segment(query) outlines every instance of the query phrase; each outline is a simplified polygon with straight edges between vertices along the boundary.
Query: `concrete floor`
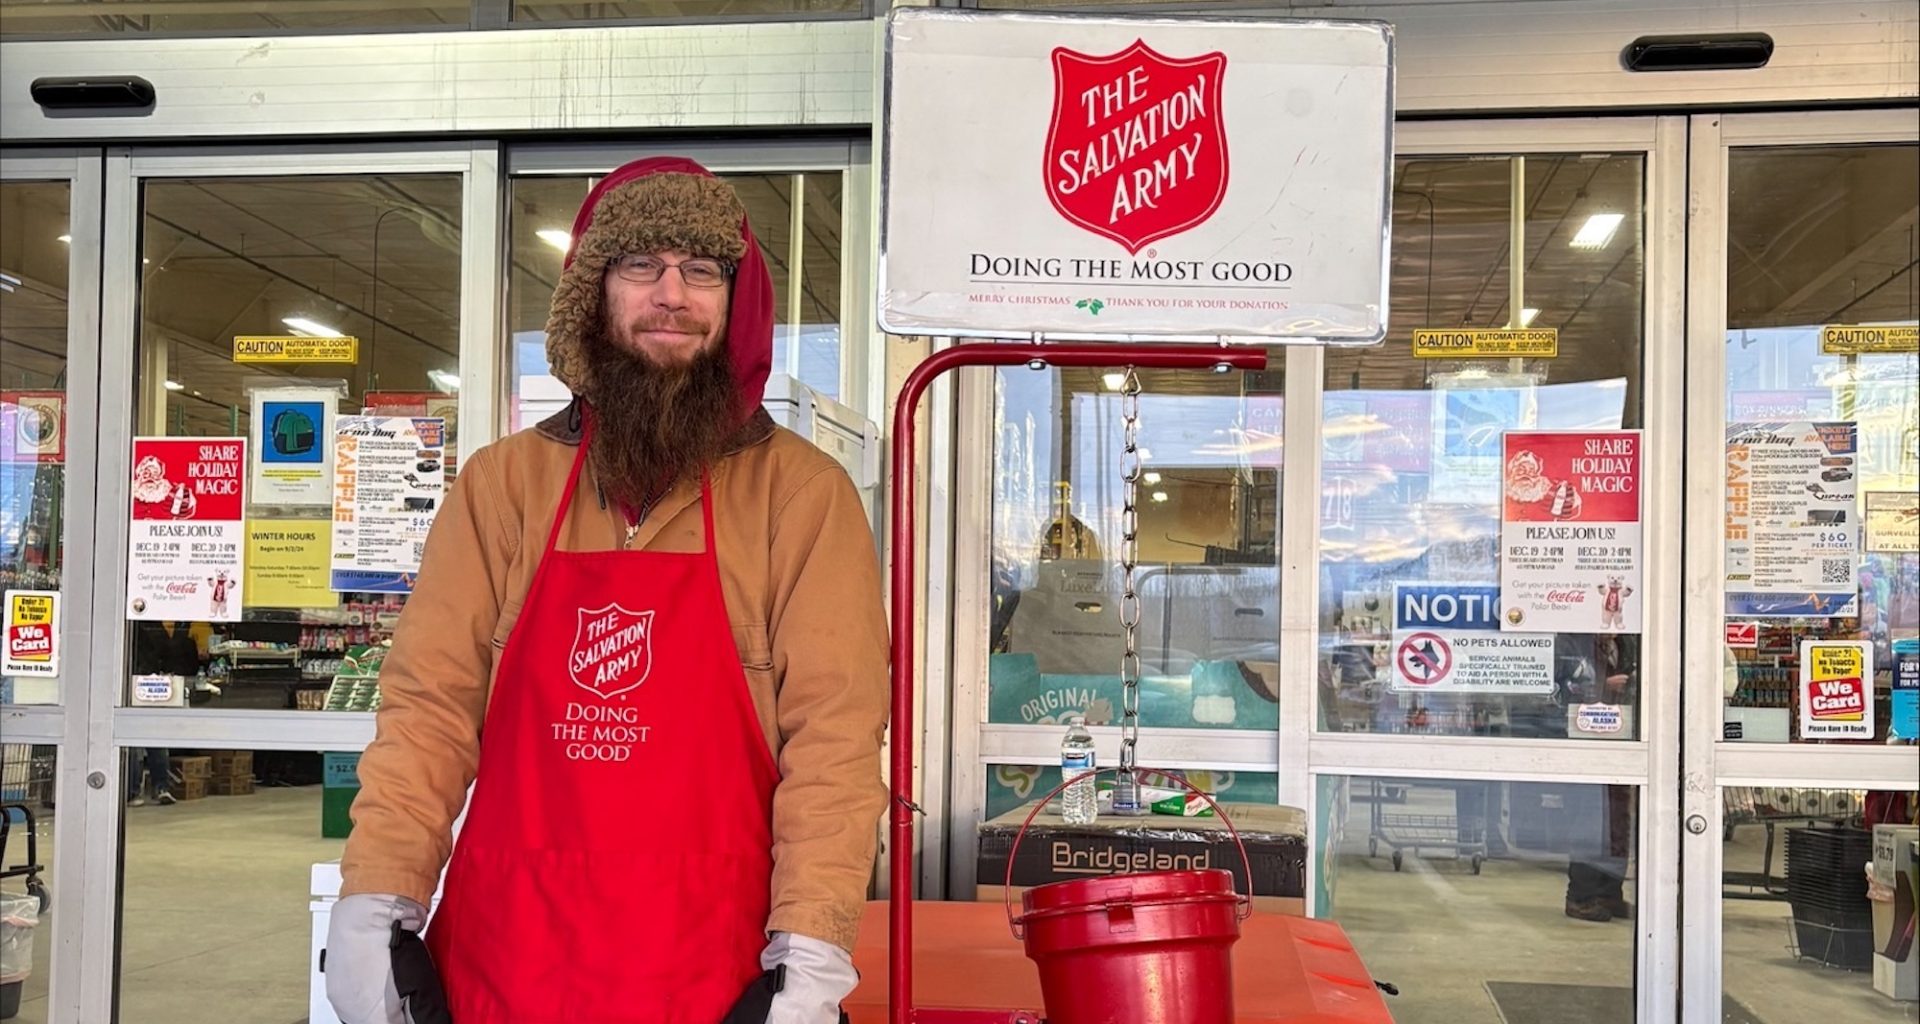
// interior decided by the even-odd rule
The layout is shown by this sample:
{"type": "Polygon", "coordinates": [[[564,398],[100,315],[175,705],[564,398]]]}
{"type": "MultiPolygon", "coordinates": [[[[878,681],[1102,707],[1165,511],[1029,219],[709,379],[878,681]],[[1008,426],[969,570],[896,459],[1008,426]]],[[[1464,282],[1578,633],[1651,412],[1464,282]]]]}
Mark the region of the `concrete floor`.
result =
{"type": "MultiPolygon", "coordinates": [[[[318,838],[319,786],[129,810],[121,1005],[121,1024],[293,1024],[306,1018],[310,916],[307,908],[310,864],[339,857],[343,842],[318,838]]],[[[1378,977],[1397,984],[1403,994],[1390,1001],[1398,1024],[1505,1024],[1484,985],[1490,981],[1550,982],[1623,987],[1632,985],[1634,955],[1630,925],[1577,922],[1564,916],[1565,857],[1489,861],[1480,877],[1451,860],[1408,858],[1397,874],[1385,857],[1367,857],[1367,804],[1356,804],[1339,847],[1336,912],[1378,977]]],[[[1798,964],[1786,949],[1788,912],[1785,903],[1727,902],[1725,977],[1729,994],[1758,1012],[1766,1024],[1910,1024],[1920,1019],[1914,1004],[1894,1004],[1871,990],[1869,976],[1798,964]]],[[[17,1024],[45,1024],[46,932],[37,933],[36,968],[17,1024]]],[[[1741,828],[1727,850],[1729,870],[1758,870],[1763,832],[1741,828]]],[[[51,848],[43,822],[42,850],[51,848]]],[[[58,901],[63,885],[50,878],[58,901]]]]}
{"type": "MultiPolygon", "coordinates": [[[[312,918],[308,909],[311,864],[339,858],[345,842],[319,838],[321,786],[257,790],[249,796],[207,798],[164,807],[127,809],[119,1024],[296,1024],[308,1016],[308,970],[312,918]]],[[[28,981],[21,1015],[9,1024],[46,1024],[45,994],[48,934],[43,928],[36,934],[36,976],[28,981]]],[[[50,879],[59,913],[60,879],[50,879]]],[[[42,851],[51,848],[43,826],[42,851]]]]}
{"type": "MultiPolygon", "coordinates": [[[[1635,976],[1633,926],[1630,922],[1589,923],[1564,916],[1568,859],[1563,855],[1530,855],[1487,861],[1480,876],[1445,853],[1426,859],[1407,856],[1396,874],[1387,856],[1368,857],[1369,803],[1353,803],[1339,846],[1334,911],[1377,978],[1397,984],[1402,994],[1388,1001],[1398,1024],[1521,1024],[1503,1019],[1485,985],[1502,981],[1630,987],[1635,976]]],[[[1787,948],[1791,916],[1787,903],[1729,900],[1724,902],[1723,973],[1725,991],[1769,1024],[1910,1024],[1920,1020],[1917,1004],[1892,1002],[1871,989],[1871,974],[1842,971],[1796,961],[1787,948]]],[[[1727,871],[1760,871],[1765,833],[1759,826],[1742,826],[1725,849],[1727,871]]],[[[1393,808],[1397,812],[1451,813],[1451,795],[1439,794],[1448,806],[1421,806],[1434,792],[1415,789],[1409,805],[1393,808]]],[[[1631,1024],[1597,1012],[1564,1018],[1586,1024],[1631,1024]]],[[[1784,852],[1776,846],[1773,872],[1783,874],[1784,852]]],[[[1630,868],[1625,896],[1639,902],[1630,868]]]]}

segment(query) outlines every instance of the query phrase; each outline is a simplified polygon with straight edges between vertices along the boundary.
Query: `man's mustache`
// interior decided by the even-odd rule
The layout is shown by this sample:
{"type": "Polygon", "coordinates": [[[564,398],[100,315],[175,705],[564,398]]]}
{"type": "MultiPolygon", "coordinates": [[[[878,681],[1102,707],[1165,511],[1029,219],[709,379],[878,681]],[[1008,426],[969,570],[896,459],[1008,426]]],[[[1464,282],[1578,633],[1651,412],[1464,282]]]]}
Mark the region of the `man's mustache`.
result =
{"type": "Polygon", "coordinates": [[[637,318],[629,324],[630,333],[635,334],[651,332],[673,332],[705,335],[711,332],[711,323],[697,316],[684,314],[660,314],[637,318]]]}

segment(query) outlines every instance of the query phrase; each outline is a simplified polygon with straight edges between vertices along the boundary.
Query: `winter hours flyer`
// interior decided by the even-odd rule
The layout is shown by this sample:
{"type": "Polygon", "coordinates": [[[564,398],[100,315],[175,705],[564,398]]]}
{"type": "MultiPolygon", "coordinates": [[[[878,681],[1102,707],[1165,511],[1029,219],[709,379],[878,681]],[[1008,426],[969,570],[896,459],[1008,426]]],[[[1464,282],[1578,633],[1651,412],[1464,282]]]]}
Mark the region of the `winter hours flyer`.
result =
{"type": "Polygon", "coordinates": [[[241,619],[244,540],[246,441],[241,438],[135,438],[133,458],[127,616],[132,620],[226,622],[241,619]]]}
{"type": "Polygon", "coordinates": [[[1581,633],[1639,633],[1641,629],[1641,434],[1637,431],[1511,432],[1504,435],[1501,581],[1504,630],[1581,633]]]}

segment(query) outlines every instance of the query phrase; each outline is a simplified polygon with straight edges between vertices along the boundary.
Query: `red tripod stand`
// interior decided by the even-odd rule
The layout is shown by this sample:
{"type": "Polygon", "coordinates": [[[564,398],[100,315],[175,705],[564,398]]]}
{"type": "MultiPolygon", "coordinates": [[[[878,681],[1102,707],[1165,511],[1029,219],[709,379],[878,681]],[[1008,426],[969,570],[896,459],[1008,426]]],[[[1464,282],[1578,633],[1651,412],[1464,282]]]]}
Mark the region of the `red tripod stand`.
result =
{"type": "MultiPolygon", "coordinates": [[[[1175,344],[1057,343],[966,343],[934,353],[910,374],[901,390],[894,416],[891,493],[891,712],[888,929],[884,959],[869,934],[879,908],[871,904],[856,959],[865,980],[846,1006],[856,1024],[880,1024],[873,976],[885,970],[887,1024],[1040,1024],[1037,982],[1027,983],[1034,970],[1008,931],[1001,904],[913,902],[913,799],[916,573],[917,535],[914,500],[917,407],[927,388],[941,375],[963,366],[1133,367],[1159,369],[1263,370],[1268,364],[1264,349],[1175,344]],[[938,917],[936,938],[941,944],[946,966],[976,990],[966,1006],[922,1009],[914,1005],[914,915],[938,917]],[[1016,1006],[999,1006],[993,995],[1003,985],[1023,991],[1016,1006]]],[[[1242,1022],[1390,1022],[1377,990],[1336,924],[1258,914],[1250,923],[1264,928],[1263,973],[1248,972],[1261,999],[1243,1000],[1242,1022]],[[1283,1002],[1305,1011],[1277,1016],[1265,1009],[1283,1002]]]]}

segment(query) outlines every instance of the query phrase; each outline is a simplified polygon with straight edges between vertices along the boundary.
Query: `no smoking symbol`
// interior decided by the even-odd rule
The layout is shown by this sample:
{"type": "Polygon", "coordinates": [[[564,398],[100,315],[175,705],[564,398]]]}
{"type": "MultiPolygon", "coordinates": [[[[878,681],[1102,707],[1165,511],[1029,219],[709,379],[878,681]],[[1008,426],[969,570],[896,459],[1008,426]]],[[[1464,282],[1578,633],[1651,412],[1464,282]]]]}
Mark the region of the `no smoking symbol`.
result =
{"type": "Polygon", "coordinates": [[[1396,659],[1403,677],[1413,685],[1430,686],[1438,684],[1451,673],[1453,659],[1450,644],[1436,633],[1422,632],[1410,635],[1400,644],[1396,652],[1396,659]]]}

